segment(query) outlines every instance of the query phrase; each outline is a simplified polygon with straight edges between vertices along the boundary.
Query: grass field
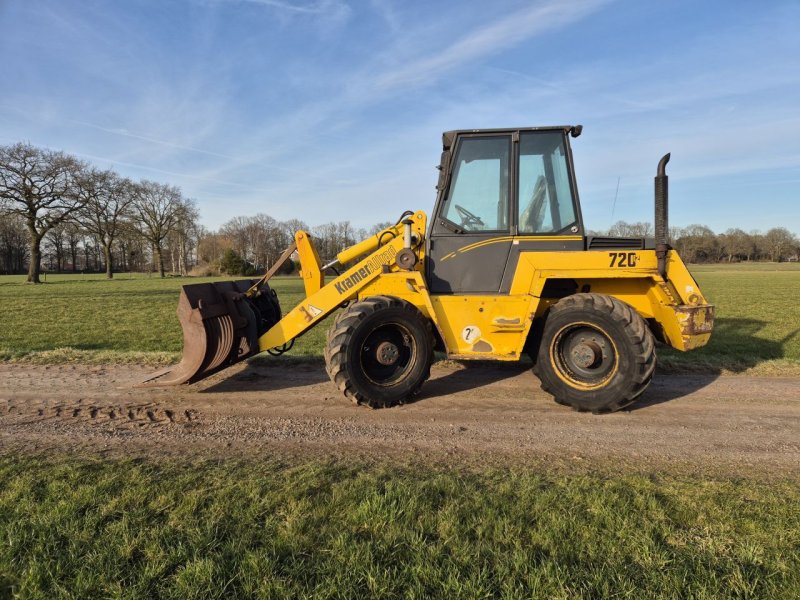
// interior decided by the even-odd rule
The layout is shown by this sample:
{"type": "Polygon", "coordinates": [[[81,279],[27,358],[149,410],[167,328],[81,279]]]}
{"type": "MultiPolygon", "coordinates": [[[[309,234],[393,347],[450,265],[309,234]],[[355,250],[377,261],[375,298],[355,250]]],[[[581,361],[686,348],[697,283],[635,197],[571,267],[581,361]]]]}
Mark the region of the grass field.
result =
{"type": "Polygon", "coordinates": [[[660,349],[661,363],[684,368],[717,368],[738,372],[751,371],[773,374],[800,374],[800,304],[796,300],[800,295],[800,266],[796,263],[754,263],[727,265],[692,265],[691,270],[703,292],[716,306],[715,329],[710,342],[706,347],[690,353],[682,353],[668,349],[660,349]]]}
{"type": "Polygon", "coordinates": [[[56,598],[306,598],[677,598],[800,598],[800,486],[792,482],[708,481],[670,476],[621,476],[564,475],[507,470],[476,473],[409,470],[394,467],[323,464],[284,465],[267,462],[199,462],[191,463],[105,462],[83,459],[0,459],[0,598],[15,589],[27,597],[56,598]]]}
{"type": "MultiPolygon", "coordinates": [[[[181,329],[175,313],[181,285],[221,280],[218,278],[160,278],[137,274],[123,274],[108,282],[103,275],[49,275],[45,284],[34,286],[25,284],[22,276],[0,276],[0,302],[4,316],[0,331],[0,357],[7,359],[27,357],[34,360],[49,361],[71,360],[128,362],[169,363],[179,358],[182,341],[181,329]]],[[[277,277],[270,284],[278,291],[284,311],[292,308],[304,295],[302,283],[298,277],[285,278],[277,277]]],[[[321,356],[326,329],[318,327],[297,340],[291,354],[321,356]]]]}
{"type": "MultiPolygon", "coordinates": [[[[25,285],[23,276],[0,276],[0,302],[3,318],[0,324],[0,358],[45,361],[128,362],[169,363],[179,356],[182,339],[175,312],[180,285],[210,280],[195,278],[159,278],[140,275],[120,275],[108,282],[101,276],[48,275],[46,284],[38,286],[25,285]]],[[[717,323],[711,342],[706,348],[687,354],[661,348],[661,363],[667,367],[774,373],[800,371],[800,264],[754,263],[750,265],[698,265],[692,269],[703,291],[717,307],[717,323]]],[[[323,324],[300,338],[291,354],[297,356],[321,356],[327,324],[323,324]]],[[[303,295],[301,281],[294,277],[273,280],[284,310],[294,306],[303,295]]]]}
{"type": "MultiPolygon", "coordinates": [[[[572,471],[552,472],[539,467],[461,471],[429,466],[402,467],[381,463],[280,462],[270,459],[103,459],[84,456],[24,456],[0,450],[0,598],[203,598],[230,597],[291,598],[719,598],[800,598],[800,484],[796,479],[705,479],[699,475],[572,471]]],[[[13,361],[169,362],[179,357],[181,334],[174,312],[180,285],[204,280],[121,275],[110,283],[99,276],[49,276],[45,286],[24,285],[21,277],[0,277],[0,358],[13,361]]],[[[800,373],[800,307],[800,270],[797,266],[700,266],[693,270],[703,290],[717,306],[717,327],[710,347],[685,356],[662,349],[659,356],[668,368],[728,369],[732,371],[800,373]]],[[[326,329],[323,325],[299,340],[293,354],[319,357],[326,329]]],[[[302,295],[298,278],[275,280],[284,308],[292,306],[302,295]]]]}

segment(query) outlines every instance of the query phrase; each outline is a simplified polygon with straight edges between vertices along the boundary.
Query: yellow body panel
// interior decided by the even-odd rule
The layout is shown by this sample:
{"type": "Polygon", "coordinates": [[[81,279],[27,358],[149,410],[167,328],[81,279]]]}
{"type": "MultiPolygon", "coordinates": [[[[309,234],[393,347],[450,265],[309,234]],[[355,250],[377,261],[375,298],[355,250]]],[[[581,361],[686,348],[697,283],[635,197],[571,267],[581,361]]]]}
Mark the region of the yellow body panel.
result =
{"type": "Polygon", "coordinates": [[[429,293],[422,273],[418,270],[412,271],[397,271],[386,274],[369,282],[358,294],[359,299],[382,295],[402,298],[417,307],[426,317],[435,319],[435,314],[431,302],[432,298],[429,293]]]}
{"type": "MultiPolygon", "coordinates": [[[[412,270],[401,270],[394,259],[403,248],[402,225],[397,225],[340,253],[339,260],[353,260],[366,253],[371,253],[325,286],[319,259],[308,234],[299,231],[296,237],[307,297],[258,340],[261,351],[281,346],[306,331],[346,301],[380,295],[394,296],[410,302],[431,320],[450,358],[516,360],[520,358],[532,325],[558,298],[546,297],[546,283],[553,279],[575,281],[578,292],[585,291],[613,296],[630,305],[645,319],[649,319],[657,336],[677,349],[687,350],[707,344],[713,325],[713,307],[709,305],[676,252],[668,252],[666,281],[659,275],[655,250],[521,251],[509,294],[453,295],[430,295],[423,272],[426,214],[420,211],[410,217],[419,261],[412,270]]],[[[458,252],[467,252],[471,247],[465,247],[458,252]]]]}
{"type": "Polygon", "coordinates": [[[435,316],[450,358],[516,360],[520,357],[538,300],[529,295],[508,296],[504,295],[441,295],[432,297],[435,316]]]}
{"type": "MultiPolygon", "coordinates": [[[[654,319],[660,328],[663,340],[679,350],[688,350],[707,344],[713,325],[713,308],[707,302],[676,251],[669,251],[667,258],[667,280],[662,279],[658,272],[655,250],[624,251],[620,250],[578,252],[523,252],[511,286],[511,294],[527,292],[540,298],[546,282],[551,279],[570,279],[576,282],[578,289],[613,296],[630,305],[645,319],[654,319]]],[[[543,302],[536,311],[538,317],[544,313],[550,302],[543,302]]]]}
{"type": "MultiPolygon", "coordinates": [[[[669,251],[667,258],[667,282],[658,275],[656,250],[607,250],[579,252],[527,252],[522,254],[510,291],[517,294],[526,289],[535,296],[540,296],[548,279],[573,279],[579,289],[612,296],[634,307],[644,319],[654,319],[659,326],[662,339],[679,350],[687,350],[706,345],[713,325],[713,308],[709,305],[677,252],[669,251]]],[[[548,306],[544,303],[537,311],[537,316],[542,315],[548,306]]]]}
{"type": "Polygon", "coordinates": [[[673,251],[668,254],[666,283],[658,274],[655,250],[615,251],[597,251],[521,252],[509,295],[441,295],[430,298],[434,311],[433,317],[450,358],[515,360],[519,359],[534,319],[543,316],[557,298],[547,298],[543,294],[547,281],[554,279],[575,280],[578,289],[613,296],[634,307],[643,318],[652,320],[660,338],[677,349],[687,350],[705,345],[708,341],[713,323],[713,307],[709,306],[677,253],[673,251]]]}

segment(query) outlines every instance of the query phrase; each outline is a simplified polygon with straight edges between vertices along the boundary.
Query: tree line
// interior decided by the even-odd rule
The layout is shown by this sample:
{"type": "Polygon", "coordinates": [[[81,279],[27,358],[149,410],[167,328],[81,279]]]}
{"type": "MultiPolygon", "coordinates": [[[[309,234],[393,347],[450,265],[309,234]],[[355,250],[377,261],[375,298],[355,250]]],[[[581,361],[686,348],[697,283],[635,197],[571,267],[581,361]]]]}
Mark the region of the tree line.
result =
{"type": "MultiPolygon", "coordinates": [[[[185,197],[178,187],[149,180],[132,181],[110,170],[102,170],[63,152],[39,148],[27,143],[0,146],[0,273],[27,273],[27,282],[39,283],[42,269],[55,272],[104,272],[111,279],[115,271],[155,271],[163,278],[168,271],[175,274],[252,274],[270,267],[290,243],[296,230],[310,228],[300,220],[279,221],[265,214],[232,218],[216,231],[210,231],[199,224],[199,213],[194,200],[185,197]]],[[[369,230],[354,228],[348,221],[320,225],[309,229],[315,237],[320,257],[327,262],[344,248],[389,224],[379,224],[369,230]]]]}
{"type": "Polygon", "coordinates": [[[27,267],[28,282],[39,283],[42,269],[43,248],[48,250],[50,262],[55,261],[55,270],[62,271],[68,260],[73,271],[77,269],[80,254],[83,259],[82,270],[99,270],[102,263],[108,277],[112,278],[116,263],[125,269],[140,267],[148,254],[161,275],[165,275],[164,254],[166,248],[176,254],[178,265],[185,265],[192,250],[190,240],[194,235],[199,215],[193,201],[184,197],[178,187],[147,180],[135,182],[110,170],[101,170],[63,152],[39,148],[25,142],[0,147],[0,209],[2,213],[0,266],[4,272],[18,272],[27,267]]]}
{"type": "MultiPolygon", "coordinates": [[[[353,227],[349,221],[333,222],[311,227],[299,220],[279,221],[266,214],[233,217],[214,232],[201,226],[195,201],[185,197],[178,187],[149,180],[132,181],[110,170],[101,170],[73,156],[23,143],[0,147],[0,273],[25,273],[29,282],[39,283],[42,269],[55,272],[104,272],[111,279],[115,271],[153,271],[164,277],[168,271],[175,274],[255,274],[272,266],[300,228],[312,232],[322,261],[329,262],[339,251],[392,224],[384,221],[366,230],[353,227]]],[[[703,224],[670,229],[671,243],[687,262],[732,262],[758,260],[799,260],[800,240],[789,230],[776,226],[765,233],[733,229],[717,234],[703,224]]],[[[652,223],[619,221],[606,231],[591,234],[627,237],[652,237],[652,223]]]]}
{"type": "MultiPolygon", "coordinates": [[[[705,225],[694,224],[684,227],[671,227],[669,231],[671,245],[677,250],[685,262],[694,263],[738,262],[753,261],[796,261],[800,259],[800,238],[784,227],[774,227],[763,233],[759,231],[747,232],[739,228],[730,228],[721,233],[716,233],[705,225]]],[[[608,230],[590,233],[596,235],[619,237],[652,237],[654,232],[653,225],[648,222],[628,223],[624,221],[618,221],[608,230]]]]}

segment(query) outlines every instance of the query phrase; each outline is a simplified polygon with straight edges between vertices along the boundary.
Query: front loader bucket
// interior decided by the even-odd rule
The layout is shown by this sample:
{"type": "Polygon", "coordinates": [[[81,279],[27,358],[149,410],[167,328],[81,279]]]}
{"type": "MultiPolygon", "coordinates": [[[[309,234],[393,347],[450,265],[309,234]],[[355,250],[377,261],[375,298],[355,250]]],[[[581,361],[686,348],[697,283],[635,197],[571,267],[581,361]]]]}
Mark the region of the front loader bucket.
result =
{"type": "Polygon", "coordinates": [[[274,292],[265,283],[254,297],[247,297],[243,294],[260,280],[240,280],[220,282],[183,285],[179,300],[177,314],[183,330],[183,351],[180,363],[151,375],[138,386],[164,386],[196,382],[226,367],[241,361],[259,352],[258,338],[281,319],[280,307],[274,292]]]}

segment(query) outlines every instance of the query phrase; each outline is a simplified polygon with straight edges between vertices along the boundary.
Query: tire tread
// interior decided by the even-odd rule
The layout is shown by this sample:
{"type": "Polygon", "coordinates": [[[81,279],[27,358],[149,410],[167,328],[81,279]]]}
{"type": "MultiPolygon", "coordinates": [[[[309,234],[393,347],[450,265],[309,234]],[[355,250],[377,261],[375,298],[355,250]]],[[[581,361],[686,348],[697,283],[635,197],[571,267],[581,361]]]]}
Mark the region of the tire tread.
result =
{"type": "Polygon", "coordinates": [[[569,406],[578,411],[590,410],[595,414],[613,412],[624,408],[637,400],[648,386],[654,374],[657,362],[654,338],[642,317],[628,304],[608,295],[592,293],[578,293],[563,298],[550,309],[548,317],[567,311],[577,311],[588,310],[604,313],[623,328],[627,342],[633,348],[636,371],[632,376],[633,384],[621,397],[610,400],[601,405],[589,409],[585,405],[566,396],[558,386],[550,384],[544,376],[542,359],[537,360],[534,369],[543,390],[554,397],[556,402],[569,406]]]}
{"type": "MultiPolygon", "coordinates": [[[[353,303],[337,315],[327,335],[327,341],[324,351],[326,370],[330,378],[341,392],[355,404],[364,405],[374,408],[388,407],[398,402],[390,400],[370,397],[357,389],[353,381],[351,367],[347,361],[347,350],[359,324],[366,318],[377,312],[391,308],[402,310],[415,318],[423,318],[414,305],[399,298],[387,296],[373,296],[353,303]]],[[[407,398],[417,395],[423,384],[430,376],[431,356],[423,358],[426,362],[422,377],[407,394],[407,398]]],[[[425,330],[429,340],[429,348],[433,347],[433,334],[429,319],[423,319],[426,325],[425,330]]]]}

